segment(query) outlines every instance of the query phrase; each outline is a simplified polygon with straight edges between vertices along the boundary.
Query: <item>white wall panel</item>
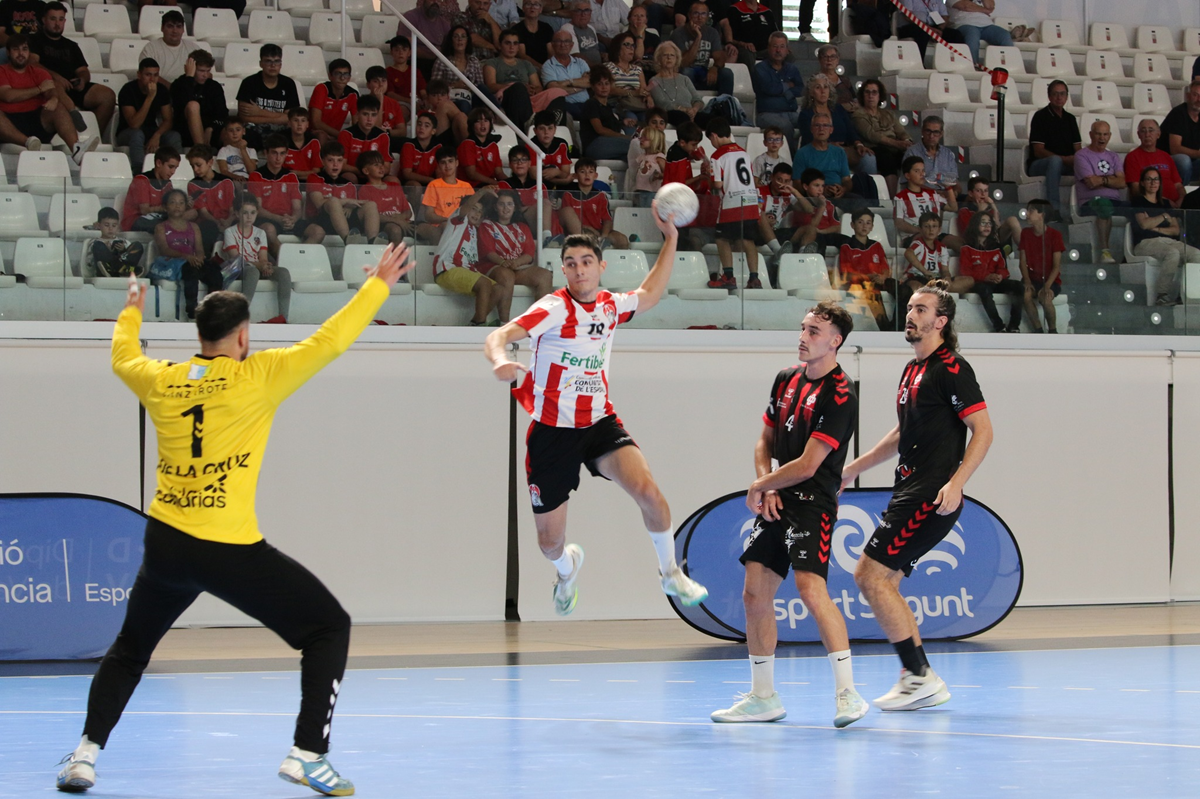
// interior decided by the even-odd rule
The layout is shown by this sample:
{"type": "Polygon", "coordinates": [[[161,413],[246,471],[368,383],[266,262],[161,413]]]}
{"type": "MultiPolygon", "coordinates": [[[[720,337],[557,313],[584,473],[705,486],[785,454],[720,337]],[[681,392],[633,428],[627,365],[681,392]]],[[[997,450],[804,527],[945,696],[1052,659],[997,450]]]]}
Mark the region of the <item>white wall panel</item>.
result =
{"type": "Polygon", "coordinates": [[[1200,484],[1200,353],[1177,353],[1173,362],[1174,392],[1174,424],[1173,431],[1175,539],[1173,566],[1171,577],[1171,597],[1176,600],[1200,600],[1200,484]]]}

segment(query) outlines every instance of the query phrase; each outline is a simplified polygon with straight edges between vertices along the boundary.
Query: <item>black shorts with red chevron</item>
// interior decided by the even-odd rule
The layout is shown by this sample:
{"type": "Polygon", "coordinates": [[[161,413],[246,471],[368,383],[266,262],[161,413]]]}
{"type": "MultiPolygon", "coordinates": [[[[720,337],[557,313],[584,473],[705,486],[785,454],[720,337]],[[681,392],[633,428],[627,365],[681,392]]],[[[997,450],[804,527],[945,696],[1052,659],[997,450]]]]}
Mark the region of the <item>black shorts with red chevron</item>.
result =
{"type": "Polygon", "coordinates": [[[963,505],[947,516],[938,515],[932,500],[903,495],[894,495],[889,504],[880,523],[864,550],[864,554],[890,568],[903,571],[906,576],[910,575],[916,562],[938,544],[951,530],[961,514],[963,505]]]}
{"type": "Polygon", "coordinates": [[[812,573],[827,580],[833,527],[836,522],[837,511],[823,510],[809,503],[786,503],[781,511],[779,521],[767,521],[758,515],[747,547],[739,560],[744,564],[751,562],[760,563],[786,579],[789,569],[812,573]]]}

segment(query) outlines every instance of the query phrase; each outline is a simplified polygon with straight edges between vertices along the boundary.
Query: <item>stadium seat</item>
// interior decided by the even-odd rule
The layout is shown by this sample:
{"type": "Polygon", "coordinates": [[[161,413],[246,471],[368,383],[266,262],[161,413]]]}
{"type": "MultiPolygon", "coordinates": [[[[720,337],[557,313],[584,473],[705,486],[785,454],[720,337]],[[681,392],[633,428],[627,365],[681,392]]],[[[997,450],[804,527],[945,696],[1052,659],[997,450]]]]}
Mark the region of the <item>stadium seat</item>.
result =
{"type": "Polygon", "coordinates": [[[81,193],[69,194],[59,193],[52,195],[48,217],[49,234],[56,237],[63,237],[74,240],[92,238],[99,235],[98,231],[83,229],[87,226],[93,225],[102,206],[99,196],[89,193],[81,193]]]}
{"type": "Polygon", "coordinates": [[[706,261],[702,253],[691,251],[677,252],[671,275],[668,284],[668,291],[675,293],[684,290],[696,290],[704,292],[728,292],[724,289],[710,289],[706,286],[710,278],[706,261]]]}
{"type": "MultiPolygon", "coordinates": [[[[261,45],[240,41],[236,41],[228,44],[225,49],[222,70],[227,77],[239,80],[260,70],[259,61],[259,52],[261,45]]],[[[290,71],[285,69],[284,74],[290,75],[290,71]]],[[[236,94],[236,89],[232,94],[236,94]]]]}
{"type": "Polygon", "coordinates": [[[90,69],[93,73],[104,71],[104,67],[102,55],[97,39],[90,37],[76,34],[76,35],[67,36],[78,45],[85,60],[88,64],[90,69]]]}
{"type": "Polygon", "coordinates": [[[368,69],[373,66],[385,67],[386,63],[381,52],[378,48],[364,47],[348,47],[345,51],[345,58],[350,62],[353,76],[365,89],[366,83],[365,76],[368,69]]]}
{"type": "Polygon", "coordinates": [[[947,47],[937,47],[934,52],[933,67],[936,72],[945,74],[952,73],[975,73],[975,67],[965,49],[961,48],[965,55],[961,55],[947,47]]]}
{"type": "Polygon", "coordinates": [[[79,187],[72,185],[70,164],[65,153],[55,150],[26,151],[20,153],[18,158],[17,183],[20,191],[38,195],[50,196],[56,193],[70,193],[79,191],[79,187]]]}
{"type": "Polygon", "coordinates": [[[308,18],[326,11],[323,0],[278,0],[277,5],[278,10],[289,13],[293,18],[308,18]]]}
{"type": "Polygon", "coordinates": [[[1147,25],[1136,28],[1136,48],[1143,53],[1171,53],[1177,51],[1174,32],[1170,27],[1147,25]]]}
{"type": "Polygon", "coordinates": [[[1027,73],[1021,51],[1015,47],[989,46],[985,52],[985,66],[990,69],[1003,68],[1008,70],[1011,80],[1026,76],[1027,73]]]}
{"type": "Polygon", "coordinates": [[[1090,28],[1089,44],[1094,48],[1105,50],[1116,50],[1129,49],[1128,34],[1122,25],[1110,23],[1097,22],[1092,24],[1090,28]]]}
{"type": "Polygon", "coordinates": [[[1067,79],[1075,78],[1077,75],[1071,55],[1066,49],[1058,48],[1043,47],[1036,52],[1035,72],[1039,77],[1067,79]]]}
{"type": "Polygon", "coordinates": [[[167,12],[177,9],[167,5],[143,5],[140,10],[137,30],[140,37],[145,40],[162,38],[161,28],[162,26],[161,19],[167,12]]]}
{"type": "Polygon", "coordinates": [[[930,75],[928,81],[928,109],[947,109],[952,107],[956,110],[966,110],[972,105],[964,76],[957,73],[949,74],[937,72],[930,75]]]}
{"type": "Polygon", "coordinates": [[[780,288],[799,298],[814,300],[834,299],[839,300],[844,298],[844,292],[834,290],[830,283],[829,270],[823,256],[816,254],[803,254],[787,253],[780,258],[779,269],[779,280],[780,288]]]}
{"type": "MultiPolygon", "coordinates": [[[[328,73],[324,57],[320,47],[305,45],[285,44],[283,48],[283,73],[292,78],[299,84],[314,85],[328,80],[328,73]]],[[[301,97],[308,97],[306,93],[301,97]]]]}
{"type": "Polygon", "coordinates": [[[1149,83],[1138,83],[1133,88],[1132,102],[1135,113],[1152,115],[1161,119],[1170,111],[1172,107],[1166,87],[1159,84],[1149,83]]]}
{"type": "Polygon", "coordinates": [[[893,75],[901,73],[919,73],[923,74],[928,71],[924,66],[919,50],[915,42],[907,40],[889,39],[884,41],[881,55],[883,70],[882,75],[893,75]]]}
{"type": "Polygon", "coordinates": [[[1161,84],[1169,88],[1182,88],[1190,82],[1190,75],[1184,76],[1186,80],[1176,80],[1172,77],[1172,73],[1166,55],[1160,52],[1153,53],[1138,53],[1133,59],[1133,77],[1140,82],[1153,82],[1161,84]]]}
{"type": "MultiPolygon", "coordinates": [[[[79,113],[85,124],[85,129],[77,134],[80,139],[102,135],[96,115],[92,111],[81,110],[79,113]]],[[[56,133],[49,142],[51,148],[66,147],[64,140],[56,133]]],[[[115,120],[110,123],[110,127],[115,130],[115,120]]]]}
{"type": "MultiPolygon", "coordinates": [[[[870,240],[878,241],[883,245],[885,250],[891,252],[892,246],[883,218],[877,213],[874,217],[874,222],[872,231],[869,236],[870,240]]],[[[848,236],[853,235],[850,219],[850,214],[843,214],[841,218],[841,233],[848,236]]]]}
{"type": "MultiPolygon", "coordinates": [[[[346,0],[346,12],[349,17],[353,19],[362,19],[369,15],[377,13],[378,10],[372,0],[346,0]]],[[[330,10],[334,12],[340,12],[342,7],[341,0],[330,0],[330,10]]],[[[408,9],[401,7],[398,10],[402,13],[408,9]]]]}
{"type": "Polygon", "coordinates": [[[755,94],[749,70],[746,65],[738,62],[730,62],[726,65],[733,74],[733,94],[743,105],[751,118],[753,118],[753,106],[755,102],[755,94]]]}
{"type": "Polygon", "coordinates": [[[641,250],[624,250],[608,249],[603,253],[607,266],[601,277],[601,284],[604,288],[620,291],[630,291],[639,287],[647,275],[649,270],[645,255],[641,250]]]}
{"type": "Polygon", "coordinates": [[[112,198],[128,189],[133,177],[128,155],[118,152],[91,152],[85,154],[80,172],[80,185],[83,191],[90,192],[105,198],[112,198]]]}
{"type": "Polygon", "coordinates": [[[13,272],[26,277],[26,283],[30,288],[47,289],[82,288],[83,284],[82,278],[73,276],[71,266],[67,256],[65,242],[61,239],[33,238],[24,237],[17,240],[15,255],[13,261],[13,272]]]}
{"type": "Polygon", "coordinates": [[[656,252],[661,249],[663,241],[662,235],[651,215],[651,209],[647,208],[618,207],[613,210],[614,221],[613,225],[615,229],[631,237],[636,235],[639,240],[630,244],[632,249],[656,252]]]}
{"type": "Polygon", "coordinates": [[[332,293],[345,291],[347,287],[345,280],[334,280],[328,253],[322,245],[298,244],[281,244],[279,262],[287,266],[293,281],[293,290],[298,293],[332,293]]]}
{"type": "Polygon", "coordinates": [[[1082,104],[1085,111],[1098,112],[1119,112],[1124,110],[1117,88],[1116,83],[1109,81],[1100,81],[1088,79],[1084,82],[1082,104]]]}
{"type": "Polygon", "coordinates": [[[1106,51],[1092,49],[1088,51],[1085,58],[1085,74],[1088,78],[1096,80],[1107,80],[1119,84],[1131,85],[1136,81],[1126,76],[1119,56],[1106,51]]]}
{"type": "Polygon", "coordinates": [[[120,89],[129,81],[128,77],[123,73],[117,73],[101,72],[91,71],[91,79],[94,83],[108,87],[115,93],[119,93],[120,89]]]}
{"type": "MultiPolygon", "coordinates": [[[[251,42],[260,43],[292,44],[297,41],[291,15],[286,12],[269,9],[259,9],[251,12],[247,32],[247,37],[251,42]]],[[[290,67],[284,74],[291,74],[290,67]]]]}
{"type": "Polygon", "coordinates": [[[323,50],[334,51],[341,51],[342,42],[341,16],[323,11],[312,15],[309,25],[308,41],[311,46],[320,46],[323,50]]]}
{"type": "Polygon", "coordinates": [[[215,47],[224,46],[242,39],[237,17],[231,9],[217,8],[196,8],[194,14],[193,30],[195,39],[206,42],[215,47]]]}
{"type": "Polygon", "coordinates": [[[147,43],[141,39],[135,38],[122,38],[113,40],[110,44],[109,57],[109,72],[123,74],[130,80],[134,79],[138,70],[140,54],[147,43]]]}
{"type": "Polygon", "coordinates": [[[1082,45],[1082,41],[1075,23],[1069,20],[1044,19],[1040,27],[1040,38],[1043,45],[1063,48],[1078,47],[1082,45]]]}
{"type": "Polygon", "coordinates": [[[360,35],[362,46],[379,48],[388,47],[387,42],[396,35],[397,27],[395,17],[387,14],[368,14],[363,18],[360,35]]]}
{"type": "MultiPolygon", "coordinates": [[[[1196,54],[1200,54],[1200,27],[1188,27],[1184,29],[1182,40],[1182,51],[1186,53],[1196,54]]],[[[1190,71],[1185,71],[1184,76],[1190,75],[1190,71]]]]}
{"type": "Polygon", "coordinates": [[[111,5],[94,3],[87,6],[85,12],[83,30],[86,36],[91,37],[101,42],[109,42],[118,38],[129,38],[133,34],[127,9],[123,4],[117,4],[111,5]]]}

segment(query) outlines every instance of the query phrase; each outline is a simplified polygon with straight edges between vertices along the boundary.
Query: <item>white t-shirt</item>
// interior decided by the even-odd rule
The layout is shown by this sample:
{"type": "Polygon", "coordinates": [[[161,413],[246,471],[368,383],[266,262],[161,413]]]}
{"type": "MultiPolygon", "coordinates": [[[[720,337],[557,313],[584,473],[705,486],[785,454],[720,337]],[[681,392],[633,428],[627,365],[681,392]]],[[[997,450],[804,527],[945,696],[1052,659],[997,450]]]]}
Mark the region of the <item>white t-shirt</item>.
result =
{"type": "Polygon", "coordinates": [[[160,77],[167,82],[171,83],[184,74],[186,61],[190,53],[200,48],[194,40],[184,37],[178,46],[171,48],[160,38],[149,41],[140,52],[139,60],[152,57],[159,65],[160,77]]]}
{"type": "Polygon", "coordinates": [[[239,255],[249,264],[256,264],[259,259],[259,255],[268,248],[267,236],[264,230],[258,227],[253,227],[250,236],[243,236],[240,232],[238,224],[225,228],[223,250],[226,257],[231,258],[239,255]],[[234,249],[237,252],[229,252],[234,249]]]}
{"type": "Polygon", "coordinates": [[[241,152],[238,148],[228,145],[222,147],[217,154],[217,160],[222,160],[226,162],[231,172],[235,175],[248,178],[250,171],[254,171],[257,167],[257,154],[255,149],[247,147],[246,152],[255,163],[248,165],[243,162],[241,152]]]}

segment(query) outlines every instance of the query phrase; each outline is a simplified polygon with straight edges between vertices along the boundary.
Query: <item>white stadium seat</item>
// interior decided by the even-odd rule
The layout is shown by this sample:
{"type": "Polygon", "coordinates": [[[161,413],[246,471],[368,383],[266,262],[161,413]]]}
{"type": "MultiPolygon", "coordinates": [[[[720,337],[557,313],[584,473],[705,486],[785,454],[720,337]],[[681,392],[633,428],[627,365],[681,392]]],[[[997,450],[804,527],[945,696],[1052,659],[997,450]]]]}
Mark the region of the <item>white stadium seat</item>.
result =
{"type": "Polygon", "coordinates": [[[1069,20],[1047,19],[1042,22],[1040,27],[1041,41],[1044,45],[1055,47],[1066,47],[1082,45],[1082,41],[1075,23],[1069,20]]]}
{"type": "Polygon", "coordinates": [[[145,5],[140,8],[137,32],[142,39],[152,39],[161,38],[162,17],[171,10],[180,10],[172,6],[164,5],[145,5]]]}
{"type": "Polygon", "coordinates": [[[363,47],[347,47],[345,51],[345,58],[350,62],[353,76],[364,88],[366,83],[365,76],[367,69],[373,66],[385,67],[387,65],[379,48],[363,47]]]}
{"type": "Polygon", "coordinates": [[[277,7],[280,11],[287,12],[294,18],[304,18],[311,17],[326,10],[323,0],[278,0],[277,7]]]}
{"type": "Polygon", "coordinates": [[[927,72],[921,59],[920,52],[915,42],[907,40],[888,39],[884,41],[881,55],[883,68],[882,74],[886,75],[912,72],[921,73],[927,72]]]}
{"type": "Polygon", "coordinates": [[[1132,102],[1134,111],[1138,114],[1148,114],[1163,117],[1171,110],[1172,106],[1166,87],[1159,84],[1147,83],[1138,83],[1133,88],[1132,102]]]}
{"type": "Polygon", "coordinates": [[[80,187],[72,185],[70,165],[66,154],[56,150],[47,150],[31,151],[26,150],[20,153],[18,160],[17,175],[17,183],[20,191],[38,195],[50,196],[56,193],[71,192],[78,192],[80,187]]]}
{"type": "Polygon", "coordinates": [[[1115,110],[1120,112],[1123,108],[1116,84],[1110,81],[1086,80],[1083,85],[1083,107],[1086,111],[1101,112],[1115,110]]]}
{"type": "Polygon", "coordinates": [[[1146,25],[1138,27],[1136,31],[1136,45],[1138,50],[1144,52],[1161,52],[1168,53],[1176,51],[1174,31],[1170,27],[1146,25]]]}
{"type": "Polygon", "coordinates": [[[230,9],[196,8],[194,14],[193,30],[195,39],[206,42],[213,46],[223,46],[242,39],[236,14],[230,9]]]}
{"type": "Polygon", "coordinates": [[[296,41],[295,31],[291,15],[286,12],[267,9],[259,9],[251,12],[248,26],[247,37],[251,42],[264,43],[270,42],[279,44],[292,43],[296,41]]]}
{"type": "Polygon", "coordinates": [[[94,3],[87,6],[85,12],[83,30],[86,36],[94,38],[102,42],[109,42],[117,38],[128,38],[133,34],[127,9],[123,4],[110,5],[94,3]]]}
{"type": "Polygon", "coordinates": [[[1045,47],[1037,50],[1035,71],[1038,76],[1042,77],[1068,79],[1076,77],[1076,71],[1070,52],[1065,49],[1045,47]]]}
{"type": "Polygon", "coordinates": [[[68,37],[78,45],[85,60],[88,64],[90,69],[93,73],[104,71],[102,53],[97,39],[90,37],[79,35],[73,35],[68,37]]]}
{"type": "Polygon", "coordinates": [[[92,152],[85,154],[80,172],[80,185],[83,190],[107,198],[112,198],[128,189],[133,177],[128,155],[118,152],[92,152]]]}
{"type": "Polygon", "coordinates": [[[935,108],[944,109],[948,107],[958,105],[965,106],[971,103],[964,75],[956,73],[952,74],[934,73],[929,76],[928,83],[928,96],[929,108],[935,108]]]}
{"type": "Polygon", "coordinates": [[[816,254],[796,254],[790,253],[781,256],[779,266],[779,280],[780,288],[799,298],[819,300],[824,299],[842,299],[843,293],[834,290],[830,284],[829,271],[823,256],[816,254]]]}
{"type": "Polygon", "coordinates": [[[387,14],[369,14],[363,18],[360,35],[362,45],[370,47],[386,47],[388,42],[396,35],[397,24],[394,16],[387,14]]]}
{"type": "Polygon", "coordinates": [[[1166,55],[1160,52],[1155,53],[1138,53],[1133,59],[1133,77],[1140,82],[1155,82],[1174,88],[1180,88],[1190,81],[1190,76],[1185,76],[1188,80],[1180,81],[1174,80],[1166,55]]]}
{"type": "Polygon", "coordinates": [[[75,239],[91,238],[99,235],[97,231],[83,229],[96,222],[97,216],[102,206],[99,196],[89,193],[61,194],[52,195],[48,217],[48,228],[52,236],[75,239]]]}
{"type": "Polygon", "coordinates": [[[639,287],[649,272],[644,252],[637,250],[623,250],[609,249],[604,252],[604,259],[607,264],[605,271],[601,276],[601,284],[604,288],[622,291],[630,291],[639,287]]]}
{"type": "MultiPolygon", "coordinates": [[[[313,46],[318,46],[325,50],[334,51],[340,51],[342,41],[341,16],[323,11],[312,15],[309,25],[308,42],[313,46]]],[[[347,32],[352,36],[352,30],[347,32]]]]}
{"type": "Polygon", "coordinates": [[[130,80],[135,78],[140,60],[140,55],[147,42],[137,38],[121,38],[113,40],[110,44],[109,59],[109,72],[123,74],[130,80]]]}
{"type": "MultiPolygon", "coordinates": [[[[1186,53],[1196,54],[1200,54],[1200,27],[1188,27],[1184,29],[1182,40],[1182,51],[1186,53]]],[[[1185,71],[1185,76],[1190,75],[1190,71],[1185,71]]]]}
{"type": "Polygon", "coordinates": [[[328,80],[328,73],[321,47],[306,45],[285,44],[283,48],[283,73],[292,78],[299,84],[314,85],[328,80]]]}
{"type": "Polygon", "coordinates": [[[83,284],[82,278],[73,276],[64,240],[55,238],[20,238],[17,242],[13,265],[15,273],[25,276],[28,287],[49,289],[82,288],[83,284]]]}
{"type": "Polygon", "coordinates": [[[640,240],[632,244],[632,248],[657,252],[662,246],[662,235],[651,215],[651,209],[646,208],[618,207],[613,210],[614,220],[613,225],[615,229],[629,236],[637,235],[640,240]]]}
{"type": "Polygon", "coordinates": [[[1003,68],[1009,72],[1010,80],[1027,74],[1021,52],[1017,47],[989,46],[985,53],[985,66],[990,69],[1003,68]]]}
{"type": "MultiPolygon", "coordinates": [[[[236,41],[226,45],[222,70],[229,78],[240,79],[260,71],[259,59],[259,52],[261,45],[240,41],[236,41]]],[[[285,69],[284,74],[290,75],[290,71],[285,69]]]]}
{"type": "Polygon", "coordinates": [[[1090,45],[1094,48],[1104,50],[1129,50],[1128,33],[1122,25],[1109,23],[1092,23],[1090,30],[1090,45]]]}
{"type": "MultiPolygon", "coordinates": [[[[377,13],[380,9],[376,7],[375,3],[371,0],[346,0],[346,14],[353,19],[362,19],[369,15],[377,13]]],[[[329,10],[336,12],[340,12],[342,7],[340,0],[330,0],[329,10]]],[[[408,9],[404,8],[404,4],[400,3],[398,10],[402,13],[408,9]]]]}
{"type": "Polygon", "coordinates": [[[328,253],[323,245],[297,244],[282,244],[279,256],[279,262],[286,265],[292,277],[294,291],[298,293],[330,293],[346,291],[347,285],[344,280],[334,280],[328,253]]]}
{"type": "Polygon", "coordinates": [[[963,52],[961,56],[956,52],[947,47],[937,47],[934,52],[933,69],[940,73],[975,73],[975,64],[971,60],[965,46],[959,45],[955,48],[963,52]]]}

